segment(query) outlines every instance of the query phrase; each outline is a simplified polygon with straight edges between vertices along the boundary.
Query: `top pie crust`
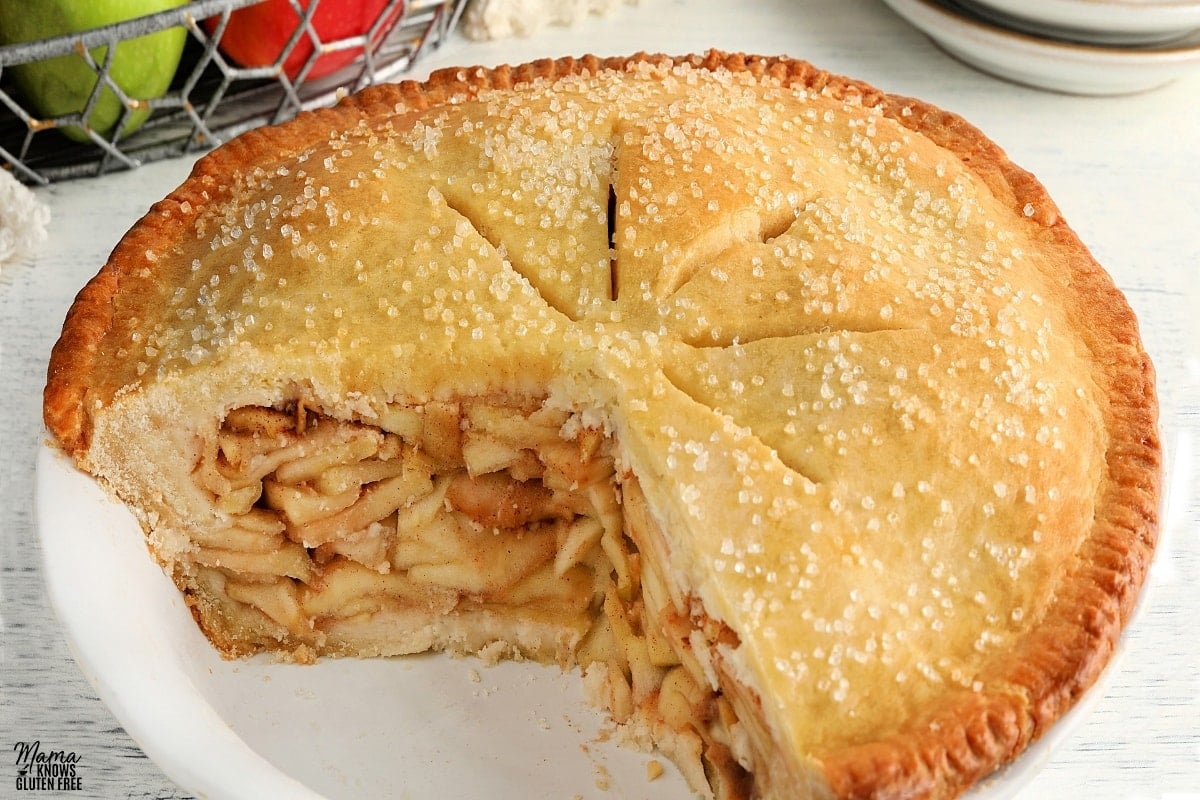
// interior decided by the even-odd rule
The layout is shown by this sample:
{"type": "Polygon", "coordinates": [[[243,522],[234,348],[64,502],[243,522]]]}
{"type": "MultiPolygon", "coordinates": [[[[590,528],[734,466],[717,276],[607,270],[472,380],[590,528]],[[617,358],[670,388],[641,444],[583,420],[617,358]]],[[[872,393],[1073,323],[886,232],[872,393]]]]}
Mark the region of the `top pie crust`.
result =
{"type": "Polygon", "coordinates": [[[793,796],[884,797],[953,796],[1022,751],[1077,700],[1102,670],[1137,598],[1156,539],[1160,472],[1153,371],[1124,298],[1063,220],[1042,186],[962,118],[793,60],[719,54],[543,61],[515,68],[447,70],[423,82],[374,87],[331,108],[244,135],[199,161],[191,177],[129,232],[73,305],[51,360],[44,419],[65,450],[141,511],[160,558],[169,563],[184,547],[172,532],[212,513],[169,491],[187,476],[195,431],[214,429],[232,407],[276,404],[302,384],[310,405],[336,417],[371,420],[396,399],[419,403],[461,396],[551,396],[567,406],[591,410],[615,439],[619,464],[636,477],[670,550],[671,576],[739,638],[721,666],[755,692],[787,773],[810,784],[782,789],[793,796]],[[139,472],[139,464],[157,464],[159,481],[139,472]]]}

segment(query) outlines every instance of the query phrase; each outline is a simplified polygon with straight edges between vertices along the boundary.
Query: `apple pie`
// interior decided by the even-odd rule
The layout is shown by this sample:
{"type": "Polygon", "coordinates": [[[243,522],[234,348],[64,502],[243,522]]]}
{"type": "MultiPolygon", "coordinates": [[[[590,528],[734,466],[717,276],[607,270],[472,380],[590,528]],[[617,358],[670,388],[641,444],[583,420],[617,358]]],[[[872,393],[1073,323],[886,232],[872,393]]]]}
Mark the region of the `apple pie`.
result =
{"type": "Polygon", "coordinates": [[[496,69],[466,68],[369,90],[280,126],[251,131],[200,159],[189,179],[134,226],[72,306],[50,364],[44,419],[65,452],[131,507],[207,637],[229,657],[267,650],[295,660],[442,651],[578,666],[590,694],[635,742],[660,747],[701,796],[726,799],[954,797],[1013,758],[1051,726],[1099,676],[1135,604],[1156,540],[1161,465],[1153,371],[1126,300],[1063,220],[1043,187],[963,118],[791,60],[711,53],[701,56],[564,59],[496,69]]]}

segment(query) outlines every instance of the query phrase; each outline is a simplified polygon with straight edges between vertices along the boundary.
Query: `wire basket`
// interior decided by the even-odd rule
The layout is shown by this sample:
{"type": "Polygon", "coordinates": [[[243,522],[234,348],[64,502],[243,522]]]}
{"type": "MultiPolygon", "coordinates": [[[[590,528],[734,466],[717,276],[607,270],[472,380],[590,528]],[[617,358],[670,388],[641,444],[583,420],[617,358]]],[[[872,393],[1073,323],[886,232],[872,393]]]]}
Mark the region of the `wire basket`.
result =
{"type": "Polygon", "coordinates": [[[387,0],[374,22],[362,34],[323,42],[313,18],[321,0],[286,0],[298,22],[273,64],[245,68],[233,62],[220,48],[233,12],[264,0],[196,0],[173,9],[79,33],[0,47],[0,164],[24,183],[39,184],[133,168],[142,163],[208,149],[251,128],[284,121],[304,110],[324,106],[367,85],[392,80],[408,69],[423,52],[440,44],[457,23],[467,0],[387,0]],[[182,57],[167,93],[145,100],[127,95],[110,73],[118,43],[182,25],[188,34],[182,57]],[[14,80],[9,67],[57,58],[68,55],[87,63],[97,79],[83,107],[57,116],[41,116],[33,111],[14,80]],[[119,100],[119,117],[108,131],[98,130],[94,121],[104,94],[119,100]],[[313,69],[321,57],[336,53],[351,53],[350,64],[322,77],[313,69]],[[148,110],[150,116],[134,129],[126,124],[148,110]],[[61,129],[69,127],[75,138],[67,138],[61,129]]]}

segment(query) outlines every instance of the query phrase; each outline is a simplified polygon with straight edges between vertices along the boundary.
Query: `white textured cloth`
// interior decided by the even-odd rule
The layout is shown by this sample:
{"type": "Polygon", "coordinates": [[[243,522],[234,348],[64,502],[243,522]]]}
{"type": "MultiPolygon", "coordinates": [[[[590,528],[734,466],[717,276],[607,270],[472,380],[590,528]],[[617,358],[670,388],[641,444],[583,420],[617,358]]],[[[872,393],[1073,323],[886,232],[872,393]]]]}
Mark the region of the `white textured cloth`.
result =
{"type": "Polygon", "coordinates": [[[515,36],[524,37],[532,35],[549,25],[576,25],[591,15],[605,16],[611,14],[622,5],[634,5],[638,0],[472,0],[466,12],[463,27],[465,35],[476,40],[498,39],[515,36]]]}
{"type": "Polygon", "coordinates": [[[32,255],[47,238],[46,228],[50,218],[50,210],[28,188],[21,184],[6,170],[0,169],[0,270],[7,264],[32,255]]]}

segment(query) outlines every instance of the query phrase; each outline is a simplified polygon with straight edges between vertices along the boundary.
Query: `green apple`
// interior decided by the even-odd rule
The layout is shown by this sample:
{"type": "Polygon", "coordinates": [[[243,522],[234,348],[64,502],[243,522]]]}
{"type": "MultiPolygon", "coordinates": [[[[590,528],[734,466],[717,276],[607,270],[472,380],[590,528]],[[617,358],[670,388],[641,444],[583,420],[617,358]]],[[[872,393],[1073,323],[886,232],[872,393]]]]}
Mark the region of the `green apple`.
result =
{"type": "MultiPolygon", "coordinates": [[[[188,0],[0,0],[0,44],[14,44],[87,30],[180,6],[188,0]]],[[[21,93],[37,115],[45,118],[80,112],[84,108],[99,78],[81,55],[75,53],[52,59],[12,66],[7,69],[21,93]]],[[[180,60],[187,36],[186,28],[175,27],[118,43],[111,67],[110,76],[127,96],[136,100],[147,100],[161,96],[168,90],[180,60]]],[[[123,112],[123,106],[116,94],[105,85],[86,122],[87,126],[106,137],[111,135],[123,112]]],[[[151,109],[144,107],[134,110],[120,134],[125,136],[142,124],[149,115],[151,109]]],[[[84,129],[74,126],[60,128],[67,136],[79,141],[90,140],[84,129]]],[[[103,65],[107,47],[99,47],[89,51],[97,65],[103,65]]]]}

